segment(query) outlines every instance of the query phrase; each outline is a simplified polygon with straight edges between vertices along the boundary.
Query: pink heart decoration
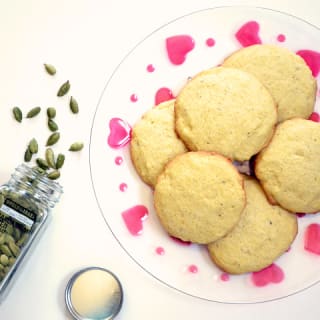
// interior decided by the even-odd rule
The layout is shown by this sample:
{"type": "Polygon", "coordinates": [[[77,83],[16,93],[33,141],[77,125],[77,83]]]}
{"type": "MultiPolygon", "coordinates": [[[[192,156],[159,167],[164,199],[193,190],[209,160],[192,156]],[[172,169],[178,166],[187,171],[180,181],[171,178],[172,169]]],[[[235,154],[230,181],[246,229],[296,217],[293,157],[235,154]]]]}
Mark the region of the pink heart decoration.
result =
{"type": "Polygon", "coordinates": [[[305,232],[304,239],[304,247],[307,251],[320,255],[320,225],[316,223],[313,223],[308,226],[305,232]]]}
{"type": "Polygon", "coordinates": [[[295,53],[298,55],[302,58],[303,58],[306,63],[309,67],[312,72],[312,75],[315,77],[319,74],[320,70],[320,53],[315,51],[309,50],[300,50],[295,53]]]}
{"type": "Polygon", "coordinates": [[[185,60],[188,53],[194,48],[195,44],[193,38],[188,35],[176,35],[178,36],[173,36],[166,39],[166,46],[168,57],[171,63],[175,65],[179,65],[183,64],[185,60]]]}
{"type": "Polygon", "coordinates": [[[255,21],[250,21],[241,26],[242,27],[236,32],[235,36],[242,46],[245,47],[250,46],[256,44],[261,44],[262,42],[259,35],[259,31],[260,27],[258,23],[255,21]]]}
{"type": "Polygon", "coordinates": [[[155,95],[155,105],[157,105],[163,102],[170,100],[174,98],[174,96],[171,90],[171,89],[165,87],[161,87],[163,88],[158,89],[155,95]]]}
{"type": "Polygon", "coordinates": [[[284,278],[284,274],[282,269],[278,266],[275,264],[271,264],[271,265],[257,272],[253,272],[251,276],[251,278],[255,286],[260,287],[266,286],[267,284],[272,283],[277,283],[281,282],[284,278]]]}
{"type": "Polygon", "coordinates": [[[320,122],[320,115],[316,112],[314,112],[310,115],[309,120],[316,122],[320,122]]]}
{"type": "Polygon", "coordinates": [[[111,118],[109,122],[109,127],[110,131],[108,137],[108,145],[112,148],[119,148],[123,147],[128,143],[130,142],[131,138],[131,133],[132,129],[130,125],[126,122],[123,120],[119,118],[111,118]]]}
{"type": "Polygon", "coordinates": [[[137,205],[135,206],[130,208],[122,212],[122,217],[126,226],[128,230],[132,235],[136,236],[141,234],[143,230],[143,222],[147,217],[149,213],[147,208],[145,206],[141,205],[137,205]]]}

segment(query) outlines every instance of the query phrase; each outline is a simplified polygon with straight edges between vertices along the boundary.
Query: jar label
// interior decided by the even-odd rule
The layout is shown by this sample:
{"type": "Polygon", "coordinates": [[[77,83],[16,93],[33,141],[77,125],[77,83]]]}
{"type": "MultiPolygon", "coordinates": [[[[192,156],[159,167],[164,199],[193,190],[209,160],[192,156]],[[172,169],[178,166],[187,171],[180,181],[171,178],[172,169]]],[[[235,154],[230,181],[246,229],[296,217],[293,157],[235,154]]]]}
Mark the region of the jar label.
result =
{"type": "MultiPolygon", "coordinates": [[[[22,224],[26,227],[29,231],[36,220],[36,214],[33,212],[29,210],[12,200],[13,199],[6,198],[1,208],[1,213],[5,216],[12,218],[13,220],[18,222],[22,224]]],[[[3,222],[0,215],[0,228],[4,221],[3,222]]]]}

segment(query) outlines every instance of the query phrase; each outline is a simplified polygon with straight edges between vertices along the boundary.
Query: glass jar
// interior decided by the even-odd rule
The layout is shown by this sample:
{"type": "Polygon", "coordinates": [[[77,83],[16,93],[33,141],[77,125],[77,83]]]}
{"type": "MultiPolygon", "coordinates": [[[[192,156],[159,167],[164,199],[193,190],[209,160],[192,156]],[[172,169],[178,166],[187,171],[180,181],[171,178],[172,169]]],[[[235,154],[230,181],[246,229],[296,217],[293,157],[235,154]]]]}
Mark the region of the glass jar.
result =
{"type": "Polygon", "coordinates": [[[52,209],[59,200],[62,193],[62,188],[58,182],[48,179],[44,171],[36,167],[31,168],[25,164],[21,164],[15,170],[8,182],[0,187],[0,300],[3,299],[5,293],[12,282],[19,267],[25,256],[32,246],[40,232],[46,225],[52,209]]]}

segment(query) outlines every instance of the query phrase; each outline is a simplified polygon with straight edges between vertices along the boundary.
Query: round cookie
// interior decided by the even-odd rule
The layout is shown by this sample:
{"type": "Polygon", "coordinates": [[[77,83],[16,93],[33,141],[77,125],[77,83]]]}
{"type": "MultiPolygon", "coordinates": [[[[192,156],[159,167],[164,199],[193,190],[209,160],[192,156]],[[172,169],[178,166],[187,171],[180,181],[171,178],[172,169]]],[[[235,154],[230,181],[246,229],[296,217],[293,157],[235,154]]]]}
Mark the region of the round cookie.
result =
{"type": "Polygon", "coordinates": [[[233,160],[243,161],[248,160],[262,149],[268,142],[272,135],[277,118],[276,107],[272,97],[263,85],[252,75],[241,70],[231,68],[217,67],[199,73],[184,86],[176,98],[175,107],[176,129],[178,134],[191,151],[211,151],[219,153],[233,160]]]}
{"type": "Polygon", "coordinates": [[[189,241],[202,244],[207,244],[222,237],[232,229],[238,221],[244,208],[246,199],[243,187],[243,179],[229,160],[220,155],[207,152],[189,152],[178,156],[169,162],[165,169],[160,175],[157,183],[155,187],[154,198],[154,203],[156,212],[163,227],[170,235],[185,241],[189,241]]]}
{"type": "Polygon", "coordinates": [[[258,156],[255,162],[255,173],[271,202],[276,203],[288,210],[294,212],[300,212],[313,213],[320,210],[320,124],[307,120],[298,118],[285,121],[277,126],[274,136],[269,144],[258,156]]]}
{"type": "Polygon", "coordinates": [[[269,203],[263,191],[256,179],[246,178],[244,182],[247,199],[247,203],[239,222],[231,232],[221,239],[208,245],[209,254],[216,265],[226,272],[233,274],[240,274],[250,272],[258,271],[270,265],[276,259],[288,249],[295,238],[298,230],[297,219],[296,215],[293,215],[279,206],[274,206],[269,203]]]}
{"type": "Polygon", "coordinates": [[[278,107],[278,120],[279,122],[296,117],[304,118],[308,118],[313,111],[315,102],[317,85],[315,79],[312,75],[311,71],[303,59],[299,56],[285,48],[272,45],[253,45],[242,49],[234,53],[225,60],[222,65],[226,67],[238,68],[251,73],[257,77],[266,87],[270,92],[274,99],[278,107]]]}
{"type": "Polygon", "coordinates": [[[154,187],[158,176],[168,161],[178,154],[186,152],[187,150],[183,142],[180,140],[175,132],[174,125],[174,100],[170,100],[162,103],[148,111],[141,118],[135,125],[132,130],[132,138],[130,146],[131,157],[134,165],[137,172],[144,182],[153,187],[154,187]]]}

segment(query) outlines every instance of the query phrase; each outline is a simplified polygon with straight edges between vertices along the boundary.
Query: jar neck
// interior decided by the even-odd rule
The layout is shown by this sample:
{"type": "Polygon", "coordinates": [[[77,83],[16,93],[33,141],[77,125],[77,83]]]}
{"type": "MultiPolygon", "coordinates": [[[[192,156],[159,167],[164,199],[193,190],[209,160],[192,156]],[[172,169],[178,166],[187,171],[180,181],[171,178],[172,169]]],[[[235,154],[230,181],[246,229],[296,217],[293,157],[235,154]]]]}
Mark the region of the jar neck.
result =
{"type": "Polygon", "coordinates": [[[36,168],[31,168],[25,164],[21,164],[16,168],[9,181],[8,184],[10,187],[21,190],[38,201],[42,203],[42,205],[53,208],[57,202],[58,202],[63,191],[61,186],[59,183],[48,178],[36,168]]]}

